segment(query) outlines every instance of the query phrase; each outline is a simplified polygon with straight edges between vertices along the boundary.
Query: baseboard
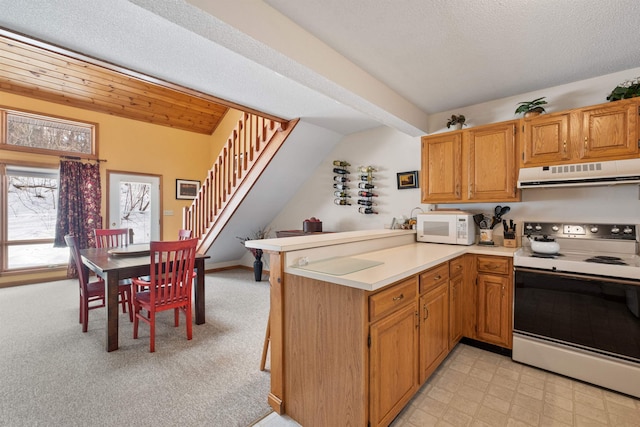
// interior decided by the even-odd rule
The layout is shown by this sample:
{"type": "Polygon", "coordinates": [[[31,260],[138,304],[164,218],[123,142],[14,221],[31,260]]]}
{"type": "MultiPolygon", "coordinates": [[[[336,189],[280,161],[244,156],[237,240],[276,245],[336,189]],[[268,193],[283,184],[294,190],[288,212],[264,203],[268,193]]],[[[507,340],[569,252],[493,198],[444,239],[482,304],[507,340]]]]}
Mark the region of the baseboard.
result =
{"type": "Polygon", "coordinates": [[[484,350],[488,351],[505,356],[512,357],[512,350],[510,349],[491,344],[472,339],[471,338],[463,337],[460,341],[461,343],[484,350]]]}

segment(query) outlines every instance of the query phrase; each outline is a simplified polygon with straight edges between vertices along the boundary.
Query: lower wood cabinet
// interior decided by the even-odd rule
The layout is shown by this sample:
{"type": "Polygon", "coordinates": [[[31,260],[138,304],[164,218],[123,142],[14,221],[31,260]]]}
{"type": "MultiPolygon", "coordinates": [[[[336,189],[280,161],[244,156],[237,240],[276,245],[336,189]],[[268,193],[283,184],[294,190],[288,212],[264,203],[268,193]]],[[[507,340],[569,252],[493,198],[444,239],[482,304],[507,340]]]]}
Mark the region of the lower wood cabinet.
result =
{"type": "Polygon", "coordinates": [[[422,384],[433,372],[446,357],[449,351],[449,282],[445,281],[420,297],[419,309],[420,321],[420,383],[422,384]]]}
{"type": "Polygon", "coordinates": [[[507,348],[512,348],[512,289],[513,285],[512,262],[511,258],[492,256],[483,256],[477,255],[477,328],[476,339],[507,348]]]}
{"type": "Polygon", "coordinates": [[[371,347],[370,352],[370,426],[387,426],[402,409],[418,389],[417,375],[418,339],[418,329],[416,320],[416,306],[414,301],[370,326],[371,347]]]}

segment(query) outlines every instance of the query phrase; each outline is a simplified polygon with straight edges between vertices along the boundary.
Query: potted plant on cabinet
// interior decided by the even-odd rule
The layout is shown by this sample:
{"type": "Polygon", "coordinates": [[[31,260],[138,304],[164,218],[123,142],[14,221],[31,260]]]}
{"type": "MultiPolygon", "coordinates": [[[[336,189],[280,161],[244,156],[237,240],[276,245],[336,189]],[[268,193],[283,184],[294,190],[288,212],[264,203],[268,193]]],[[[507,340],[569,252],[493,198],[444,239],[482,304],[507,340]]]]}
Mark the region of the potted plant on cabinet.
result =
{"type": "Polygon", "coordinates": [[[455,127],[453,128],[455,129],[462,129],[462,128],[465,124],[466,119],[464,115],[452,115],[450,119],[447,122],[447,128],[455,127]]]}
{"type": "Polygon", "coordinates": [[[262,259],[263,251],[260,249],[246,247],[245,242],[248,240],[258,240],[267,238],[270,232],[270,228],[265,227],[257,230],[252,236],[248,237],[237,237],[246,248],[252,253],[254,257],[254,261],[253,265],[254,269],[254,277],[255,281],[261,281],[262,276],[263,264],[262,259]]]}
{"type": "Polygon", "coordinates": [[[542,106],[547,104],[546,97],[541,97],[531,101],[518,103],[518,106],[515,111],[515,114],[524,114],[524,117],[528,117],[535,116],[541,114],[545,112],[545,108],[542,106]]]}
{"type": "Polygon", "coordinates": [[[606,98],[609,101],[615,101],[623,99],[631,98],[640,96],[640,77],[630,80],[628,80],[616,86],[613,90],[606,98]]]}

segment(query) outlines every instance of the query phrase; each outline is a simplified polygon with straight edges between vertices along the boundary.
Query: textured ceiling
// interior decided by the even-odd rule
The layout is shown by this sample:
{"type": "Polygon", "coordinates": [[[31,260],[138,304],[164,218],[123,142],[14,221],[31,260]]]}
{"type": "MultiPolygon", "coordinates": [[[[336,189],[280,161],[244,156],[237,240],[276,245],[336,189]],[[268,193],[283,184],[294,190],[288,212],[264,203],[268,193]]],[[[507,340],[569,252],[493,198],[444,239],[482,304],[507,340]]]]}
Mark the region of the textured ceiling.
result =
{"type": "Polygon", "coordinates": [[[635,0],[598,1],[592,0],[455,0],[404,0],[396,3],[386,0],[235,0],[213,2],[202,0],[117,0],[89,2],[82,0],[0,0],[0,26],[145,74],[286,119],[297,117],[343,134],[347,134],[384,124],[415,136],[426,133],[428,115],[628,69],[640,66],[640,3],[635,0]]]}

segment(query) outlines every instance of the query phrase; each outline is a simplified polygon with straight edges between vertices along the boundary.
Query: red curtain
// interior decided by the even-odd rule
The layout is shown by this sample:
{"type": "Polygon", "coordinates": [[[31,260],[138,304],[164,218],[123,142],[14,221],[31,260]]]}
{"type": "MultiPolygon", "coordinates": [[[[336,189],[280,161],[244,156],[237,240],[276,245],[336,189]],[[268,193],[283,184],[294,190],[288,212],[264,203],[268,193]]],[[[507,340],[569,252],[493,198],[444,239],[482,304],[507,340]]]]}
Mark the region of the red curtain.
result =
{"type": "MultiPolygon", "coordinates": [[[[63,236],[70,234],[77,236],[79,248],[95,247],[95,239],[93,229],[102,227],[102,218],[100,213],[101,197],[101,189],[99,164],[92,164],[75,161],[60,161],[59,201],[57,213],[56,228],[54,247],[66,247],[63,236]]],[[[69,262],[67,277],[78,277],[74,262],[69,262]]]]}

